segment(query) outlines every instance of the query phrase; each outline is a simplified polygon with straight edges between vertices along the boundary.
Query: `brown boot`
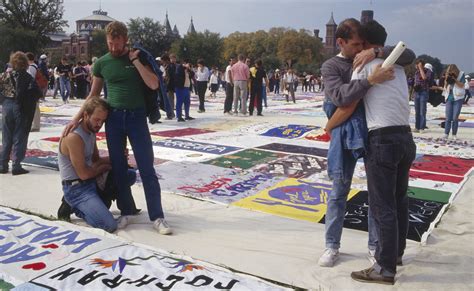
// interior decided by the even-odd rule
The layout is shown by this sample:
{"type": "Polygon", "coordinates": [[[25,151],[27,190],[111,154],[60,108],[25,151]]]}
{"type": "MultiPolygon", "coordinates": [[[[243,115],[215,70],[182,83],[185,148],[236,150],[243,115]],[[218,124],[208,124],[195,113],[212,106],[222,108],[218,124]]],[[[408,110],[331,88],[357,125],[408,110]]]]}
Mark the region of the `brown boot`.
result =
{"type": "Polygon", "coordinates": [[[394,277],[388,276],[384,276],[378,272],[372,267],[370,267],[370,268],[359,271],[353,272],[351,274],[351,278],[357,281],[368,283],[377,283],[381,284],[394,285],[395,279],[394,281],[394,277]]]}

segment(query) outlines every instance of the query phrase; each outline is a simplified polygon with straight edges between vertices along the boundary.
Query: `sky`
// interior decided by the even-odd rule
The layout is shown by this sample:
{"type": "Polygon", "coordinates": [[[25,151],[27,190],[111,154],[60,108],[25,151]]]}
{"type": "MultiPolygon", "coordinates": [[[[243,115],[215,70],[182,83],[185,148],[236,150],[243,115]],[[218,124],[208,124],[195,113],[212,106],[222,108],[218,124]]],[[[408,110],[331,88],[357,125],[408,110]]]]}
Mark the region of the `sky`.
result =
{"type": "Polygon", "coordinates": [[[64,0],[64,19],[68,21],[69,27],[64,30],[69,33],[76,29],[75,21],[92,14],[93,10],[101,9],[108,12],[108,16],[120,21],[127,22],[132,18],[149,17],[163,24],[167,12],[172,27],[176,24],[181,35],[186,33],[192,16],[196,30],[216,32],[224,37],[236,31],[249,32],[260,30],[267,30],[273,27],[282,27],[313,30],[320,29],[320,37],[325,37],[326,26],[332,11],[336,24],[349,16],[360,20],[361,10],[374,10],[374,18],[385,27],[388,34],[387,44],[395,44],[401,40],[418,55],[425,54],[439,58],[443,64],[453,63],[467,73],[474,72],[474,0],[306,0],[137,0],[64,0]]]}

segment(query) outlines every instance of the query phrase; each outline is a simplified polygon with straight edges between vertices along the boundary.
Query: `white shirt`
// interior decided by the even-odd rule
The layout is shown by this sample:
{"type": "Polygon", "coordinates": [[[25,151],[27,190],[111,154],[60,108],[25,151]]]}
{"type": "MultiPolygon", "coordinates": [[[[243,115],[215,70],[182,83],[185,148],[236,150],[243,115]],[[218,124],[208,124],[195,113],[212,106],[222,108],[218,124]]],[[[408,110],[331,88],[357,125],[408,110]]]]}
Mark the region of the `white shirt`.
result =
{"type": "Polygon", "coordinates": [[[34,78],[36,77],[37,69],[37,68],[36,64],[30,64],[27,70],[28,73],[34,78]]]}
{"type": "Polygon", "coordinates": [[[290,83],[294,82],[294,81],[296,77],[294,73],[288,74],[290,73],[285,73],[284,78],[285,82],[290,83]]]}
{"type": "Polygon", "coordinates": [[[210,83],[213,84],[217,84],[218,82],[218,78],[217,74],[211,74],[210,79],[210,83]]]}
{"type": "Polygon", "coordinates": [[[210,76],[209,69],[205,66],[201,67],[203,68],[198,67],[196,71],[196,81],[203,81],[207,82],[209,79],[209,74],[210,76]]]}
{"type": "Polygon", "coordinates": [[[231,67],[233,66],[229,65],[226,68],[224,79],[224,81],[229,82],[230,82],[230,77],[231,67]]]}
{"type": "MultiPolygon", "coordinates": [[[[365,109],[367,123],[369,131],[380,128],[391,126],[400,126],[409,125],[409,117],[410,113],[409,100],[409,92],[405,73],[403,67],[398,65],[394,65],[395,77],[393,80],[383,82],[383,83],[374,85],[370,88],[363,100],[365,109]]],[[[383,63],[383,59],[375,59],[366,65],[358,74],[356,69],[353,73],[352,79],[366,79],[373,71],[376,65],[383,63]]]]}

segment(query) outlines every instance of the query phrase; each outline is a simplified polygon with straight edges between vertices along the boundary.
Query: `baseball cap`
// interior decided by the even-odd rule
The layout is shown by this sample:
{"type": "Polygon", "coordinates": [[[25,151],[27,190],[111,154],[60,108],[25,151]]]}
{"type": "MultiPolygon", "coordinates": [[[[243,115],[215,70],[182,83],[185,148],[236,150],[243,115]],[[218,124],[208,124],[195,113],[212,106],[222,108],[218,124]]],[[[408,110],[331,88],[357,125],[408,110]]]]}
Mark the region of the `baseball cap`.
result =
{"type": "Polygon", "coordinates": [[[43,54],[40,56],[40,59],[46,59],[47,57],[47,55],[43,54]]]}

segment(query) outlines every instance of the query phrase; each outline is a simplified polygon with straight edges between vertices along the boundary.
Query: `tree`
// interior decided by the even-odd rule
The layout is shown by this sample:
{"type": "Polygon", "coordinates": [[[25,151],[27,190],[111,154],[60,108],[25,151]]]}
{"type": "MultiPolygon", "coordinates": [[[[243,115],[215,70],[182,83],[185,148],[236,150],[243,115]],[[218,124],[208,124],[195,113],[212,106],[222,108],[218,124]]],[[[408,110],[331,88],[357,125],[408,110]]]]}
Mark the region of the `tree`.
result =
{"type": "Polygon", "coordinates": [[[34,31],[40,36],[59,31],[63,26],[67,26],[67,21],[62,19],[64,11],[62,1],[56,0],[0,0],[0,17],[1,21],[11,27],[22,28],[28,31],[34,31]]]}
{"type": "Polygon", "coordinates": [[[299,31],[291,30],[286,31],[280,39],[278,43],[278,50],[277,55],[280,59],[282,61],[290,66],[290,67],[297,63],[301,65],[306,66],[313,64],[319,64],[322,60],[322,53],[321,55],[322,46],[321,41],[313,36],[307,31],[303,29],[299,31]]]}
{"type": "Polygon", "coordinates": [[[439,77],[442,73],[445,67],[437,57],[433,57],[429,55],[425,54],[421,54],[423,55],[419,55],[417,58],[424,60],[426,63],[430,63],[433,67],[433,68],[435,75],[439,77]]]}
{"type": "Polygon", "coordinates": [[[173,34],[171,35],[166,35],[165,27],[158,22],[160,21],[153,21],[153,19],[147,17],[143,18],[138,18],[132,19],[127,23],[128,29],[129,38],[132,43],[138,42],[151,53],[156,56],[160,56],[165,52],[169,51],[173,42],[179,38],[179,36],[173,34]]]}
{"type": "Polygon", "coordinates": [[[0,60],[7,60],[10,53],[17,50],[28,51],[35,53],[39,53],[49,41],[47,34],[59,31],[63,26],[67,26],[67,21],[62,19],[64,10],[61,0],[0,0],[0,29],[1,33],[0,48],[0,60]]]}
{"type": "Polygon", "coordinates": [[[91,56],[100,57],[108,52],[108,50],[106,40],[106,32],[103,30],[94,30],[91,35],[92,39],[90,45],[90,52],[91,56]]]}
{"type": "Polygon", "coordinates": [[[8,61],[11,53],[17,51],[34,51],[30,48],[34,48],[38,45],[35,41],[35,36],[34,32],[30,31],[20,28],[11,28],[5,25],[0,24],[0,67],[3,71],[4,66],[8,61]]]}
{"type": "Polygon", "coordinates": [[[218,33],[213,33],[208,30],[204,31],[185,35],[182,39],[174,43],[171,51],[175,53],[179,59],[189,58],[194,64],[198,59],[202,58],[207,67],[217,66],[221,66],[224,64],[220,58],[223,45],[223,41],[218,33]]]}

